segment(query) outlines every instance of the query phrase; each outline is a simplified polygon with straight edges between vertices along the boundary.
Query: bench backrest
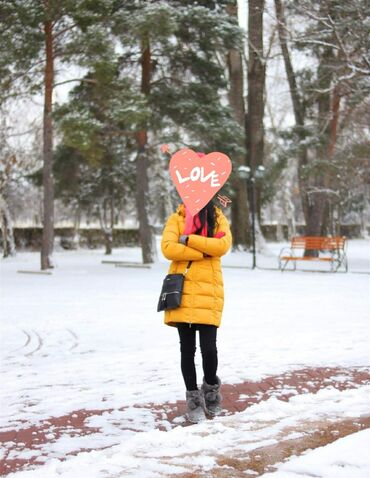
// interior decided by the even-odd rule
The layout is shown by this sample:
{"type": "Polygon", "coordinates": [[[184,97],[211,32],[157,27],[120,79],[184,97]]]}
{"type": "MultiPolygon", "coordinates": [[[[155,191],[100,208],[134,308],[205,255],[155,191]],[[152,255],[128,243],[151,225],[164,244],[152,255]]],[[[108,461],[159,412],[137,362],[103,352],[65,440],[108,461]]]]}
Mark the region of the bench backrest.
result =
{"type": "Polygon", "coordinates": [[[342,236],[329,237],[311,236],[302,236],[300,237],[293,237],[291,240],[291,248],[294,249],[320,250],[343,250],[345,246],[346,241],[346,237],[342,236]]]}

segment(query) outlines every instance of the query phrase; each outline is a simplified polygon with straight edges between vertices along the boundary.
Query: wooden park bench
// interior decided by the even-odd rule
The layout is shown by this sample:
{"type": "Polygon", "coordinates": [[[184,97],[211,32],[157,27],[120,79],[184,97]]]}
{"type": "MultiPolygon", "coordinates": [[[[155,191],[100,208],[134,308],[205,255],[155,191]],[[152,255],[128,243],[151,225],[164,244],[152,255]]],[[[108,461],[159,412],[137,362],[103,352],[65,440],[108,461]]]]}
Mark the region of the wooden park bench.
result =
{"type": "Polygon", "coordinates": [[[331,272],[337,272],[342,266],[347,273],[348,271],[348,264],[346,252],[346,247],[347,243],[345,237],[318,237],[305,236],[301,237],[292,237],[290,248],[284,248],[280,251],[279,258],[279,270],[284,271],[289,263],[292,263],[295,271],[297,261],[318,261],[327,262],[330,264],[331,272]],[[295,253],[300,250],[304,251],[300,256],[295,253]]]}

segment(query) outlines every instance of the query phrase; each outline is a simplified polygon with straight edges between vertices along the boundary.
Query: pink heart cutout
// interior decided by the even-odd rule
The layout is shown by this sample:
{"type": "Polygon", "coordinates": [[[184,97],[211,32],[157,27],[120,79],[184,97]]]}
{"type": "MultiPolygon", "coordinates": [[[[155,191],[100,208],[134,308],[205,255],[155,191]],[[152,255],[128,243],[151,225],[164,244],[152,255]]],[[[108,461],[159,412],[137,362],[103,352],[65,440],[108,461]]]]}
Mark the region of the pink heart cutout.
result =
{"type": "Polygon", "coordinates": [[[228,156],[220,152],[213,152],[201,157],[194,151],[187,148],[183,148],[175,153],[171,158],[169,168],[171,177],[182,200],[193,216],[197,214],[212,198],[222,187],[228,179],[232,169],[232,165],[228,156]]]}

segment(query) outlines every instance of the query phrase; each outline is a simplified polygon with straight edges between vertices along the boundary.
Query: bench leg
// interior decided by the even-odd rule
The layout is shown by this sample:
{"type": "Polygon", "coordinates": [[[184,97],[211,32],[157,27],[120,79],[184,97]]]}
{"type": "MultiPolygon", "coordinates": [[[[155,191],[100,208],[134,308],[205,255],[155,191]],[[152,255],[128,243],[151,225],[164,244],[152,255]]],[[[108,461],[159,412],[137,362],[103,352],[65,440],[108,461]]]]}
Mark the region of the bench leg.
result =
{"type": "Polygon", "coordinates": [[[348,273],[348,260],[346,254],[345,254],[339,258],[338,262],[338,266],[337,271],[343,264],[344,272],[348,273]]]}
{"type": "MultiPolygon", "coordinates": [[[[337,272],[343,265],[344,271],[344,272],[348,272],[348,260],[346,254],[344,254],[338,256],[335,261],[336,263],[336,267],[334,271],[335,272],[337,272]]],[[[334,265],[334,261],[332,264],[334,265]]]]}
{"type": "MultiPolygon", "coordinates": [[[[283,265],[283,261],[279,258],[279,269],[282,273],[286,269],[289,262],[289,261],[286,260],[283,265]]],[[[296,261],[292,261],[293,263],[293,269],[295,272],[296,268],[296,261]]]]}
{"type": "Polygon", "coordinates": [[[278,267],[281,272],[283,272],[285,269],[287,264],[287,260],[283,265],[283,262],[281,258],[279,256],[278,261],[278,267]]]}
{"type": "Polygon", "coordinates": [[[285,261],[284,265],[283,262],[279,257],[279,269],[282,273],[285,269],[287,264],[287,261],[285,261]]]}

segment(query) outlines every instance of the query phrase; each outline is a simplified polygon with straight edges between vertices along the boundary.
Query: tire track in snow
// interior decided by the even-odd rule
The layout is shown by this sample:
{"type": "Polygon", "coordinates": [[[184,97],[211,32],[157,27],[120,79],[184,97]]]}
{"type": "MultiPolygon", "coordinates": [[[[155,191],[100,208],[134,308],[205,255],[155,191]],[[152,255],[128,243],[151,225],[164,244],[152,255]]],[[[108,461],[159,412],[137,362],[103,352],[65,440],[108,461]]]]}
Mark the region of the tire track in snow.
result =
{"type": "MultiPolygon", "coordinates": [[[[9,354],[11,354],[19,351],[27,347],[31,340],[31,336],[25,331],[27,330],[22,329],[22,331],[26,336],[26,342],[22,345],[21,346],[9,351],[9,354]]],[[[6,359],[15,358],[11,355],[8,355],[4,357],[6,359]]]]}
{"type": "Polygon", "coordinates": [[[36,348],[32,350],[32,351],[25,354],[24,355],[28,357],[31,357],[43,347],[43,340],[39,334],[33,329],[32,329],[34,334],[35,334],[37,340],[37,344],[36,348]]]}
{"type": "MultiPolygon", "coordinates": [[[[42,337],[39,332],[34,329],[30,331],[23,329],[21,330],[26,337],[24,344],[9,351],[5,357],[4,355],[4,360],[10,360],[19,357],[19,355],[27,357],[31,357],[44,348],[48,345],[42,337]],[[33,347],[33,350],[26,351],[27,347],[33,347]]],[[[70,328],[66,328],[68,335],[72,337],[73,341],[71,345],[65,350],[70,351],[76,349],[79,345],[79,338],[77,334],[72,330],[70,328]]]]}
{"type": "Polygon", "coordinates": [[[66,330],[70,333],[75,340],[75,342],[68,350],[70,351],[78,347],[79,343],[79,339],[78,337],[71,329],[67,328],[66,330]]]}

